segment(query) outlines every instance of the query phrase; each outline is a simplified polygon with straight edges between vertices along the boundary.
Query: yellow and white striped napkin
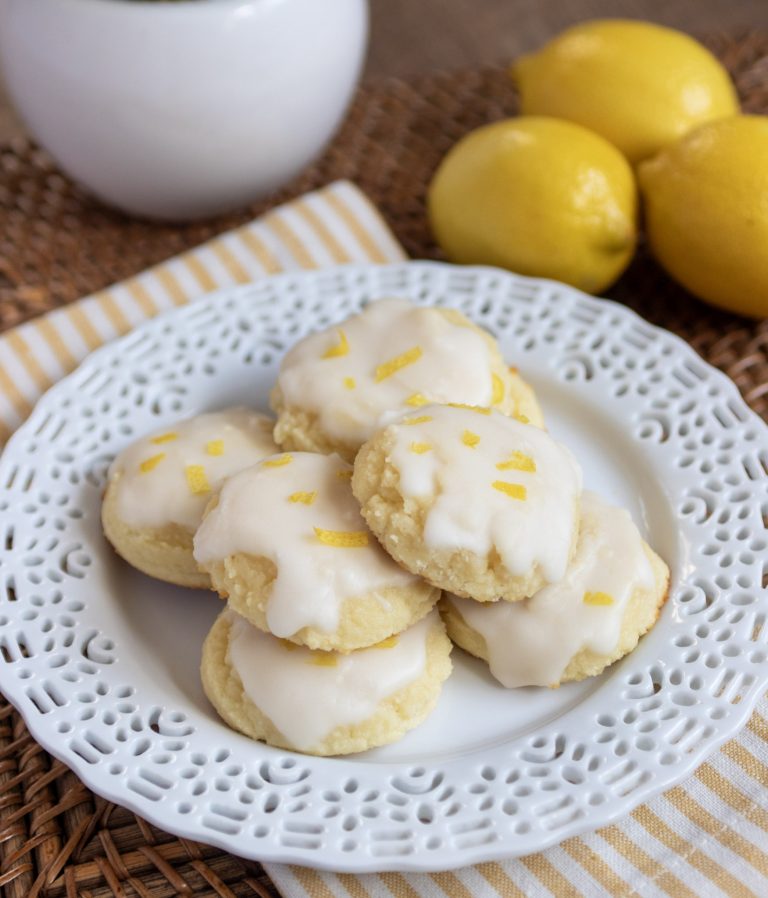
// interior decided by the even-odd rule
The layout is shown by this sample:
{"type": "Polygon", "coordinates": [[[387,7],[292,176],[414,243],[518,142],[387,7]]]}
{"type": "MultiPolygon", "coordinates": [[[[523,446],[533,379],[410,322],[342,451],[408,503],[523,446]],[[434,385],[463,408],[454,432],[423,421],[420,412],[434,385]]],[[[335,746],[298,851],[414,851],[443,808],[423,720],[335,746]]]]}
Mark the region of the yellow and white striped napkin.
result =
{"type": "Polygon", "coordinates": [[[518,859],[482,864],[450,872],[427,874],[384,873],[359,875],[324,873],[294,866],[264,865],[285,898],[504,898],[657,898],[664,895],[673,898],[766,898],[768,892],[768,702],[765,697],[747,727],[681,785],[644,804],[620,822],[585,836],[572,838],[543,852],[518,859]]]}
{"type": "MultiPolygon", "coordinates": [[[[745,730],[684,783],[637,809],[620,822],[527,858],[478,865],[450,873],[349,875],[320,873],[304,868],[268,864],[267,871],[286,898],[540,898],[616,898],[668,896],[672,898],[768,897],[768,701],[765,697],[745,730]]],[[[348,262],[394,262],[406,257],[374,206],[350,182],[338,182],[285,205],[249,225],[229,233],[98,294],[47,315],[0,336],[0,443],[26,416],[41,393],[83,359],[88,352],[157,313],[188,302],[212,290],[284,270],[319,267],[348,262]]]]}

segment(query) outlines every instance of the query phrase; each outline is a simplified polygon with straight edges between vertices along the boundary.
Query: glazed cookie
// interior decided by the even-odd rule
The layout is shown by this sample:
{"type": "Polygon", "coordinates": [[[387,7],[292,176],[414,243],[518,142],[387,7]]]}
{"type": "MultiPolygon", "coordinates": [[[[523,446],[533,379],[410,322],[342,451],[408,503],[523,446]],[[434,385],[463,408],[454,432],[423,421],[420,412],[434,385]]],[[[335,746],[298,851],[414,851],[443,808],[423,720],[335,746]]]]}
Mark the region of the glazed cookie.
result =
{"type": "Polygon", "coordinates": [[[383,551],[364,523],[350,486],[351,467],[337,456],[300,453],[275,455],[227,480],[217,498],[213,500],[194,539],[194,555],[201,567],[209,573],[214,587],[233,609],[262,630],[311,648],[346,652],[372,645],[414,624],[431,610],[439,598],[439,591],[401,568],[383,551]]]}
{"type": "Polygon", "coordinates": [[[273,420],[247,408],[232,408],[222,411],[198,415],[138,440],[120,453],[111,465],[102,510],[102,521],[105,534],[118,553],[135,568],[158,579],[189,587],[211,587],[208,575],[200,571],[192,555],[192,539],[211,494],[225,477],[275,452],[277,448],[272,438],[273,420]]]}
{"type": "Polygon", "coordinates": [[[337,755],[359,752],[395,741],[423,721],[433,709],[451,669],[451,645],[436,610],[407,631],[380,644],[348,654],[312,651],[270,636],[227,609],[218,618],[204,644],[201,672],[206,695],[227,724],[249,736],[274,746],[317,755],[337,755]]]}
{"type": "Polygon", "coordinates": [[[582,522],[577,551],[564,579],[539,591],[536,595],[520,603],[499,602],[483,605],[456,597],[446,597],[441,606],[451,639],[468,652],[487,661],[495,678],[508,688],[531,685],[550,686],[595,675],[634,649],[640,637],[652,627],[668,594],[669,572],[665,562],[644,542],[626,510],[612,507],[595,495],[585,491],[582,500],[582,522]]]}
{"type": "Polygon", "coordinates": [[[563,577],[578,536],[581,471],[569,451],[542,430],[489,409],[436,405],[423,407],[379,431],[357,454],[352,485],[366,521],[393,558],[438,587],[483,602],[501,598],[514,602],[563,577]]]}
{"type": "Polygon", "coordinates": [[[417,307],[402,299],[386,299],[371,303],[363,311],[336,326],[311,335],[300,341],[285,355],[271,401],[278,416],[274,438],[283,448],[329,453],[335,451],[352,462],[359,447],[382,425],[406,411],[433,402],[454,402],[495,408],[541,426],[544,420],[532,390],[503,360],[495,340],[455,309],[417,307]]]}

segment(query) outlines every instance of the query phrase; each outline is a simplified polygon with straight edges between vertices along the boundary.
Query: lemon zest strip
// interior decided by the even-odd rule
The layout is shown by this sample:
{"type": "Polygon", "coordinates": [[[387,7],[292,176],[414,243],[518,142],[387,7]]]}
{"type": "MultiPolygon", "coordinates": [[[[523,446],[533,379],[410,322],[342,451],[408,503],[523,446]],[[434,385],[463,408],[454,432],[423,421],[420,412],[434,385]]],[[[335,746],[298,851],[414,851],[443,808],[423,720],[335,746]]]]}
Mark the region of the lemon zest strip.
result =
{"type": "Polygon", "coordinates": [[[185,467],[185,474],[190,491],[196,495],[200,495],[210,492],[210,486],[203,466],[199,465],[189,465],[185,467]]]}
{"type": "Polygon", "coordinates": [[[531,457],[519,451],[513,451],[508,460],[496,464],[497,470],[517,470],[525,472],[536,473],[536,463],[531,457]]]}
{"type": "Polygon", "coordinates": [[[160,453],[146,459],[140,463],[139,468],[142,473],[147,473],[151,471],[166,457],[166,453],[160,453]]]}
{"type": "Polygon", "coordinates": [[[291,494],[288,498],[291,503],[300,503],[308,506],[313,504],[317,496],[317,491],[306,492],[302,491],[298,491],[291,494]]]}
{"type": "Polygon", "coordinates": [[[398,371],[405,367],[414,363],[420,359],[422,355],[422,350],[420,346],[415,346],[408,350],[382,364],[378,365],[375,372],[375,382],[377,383],[393,375],[398,371]]]}
{"type": "Polygon", "coordinates": [[[343,383],[346,389],[351,390],[355,389],[356,385],[356,380],[352,377],[346,377],[343,379],[343,383]]]}
{"type": "Polygon", "coordinates": [[[411,407],[420,407],[429,404],[430,400],[426,398],[423,394],[417,392],[413,394],[405,400],[405,404],[411,407]]]}
{"type": "Polygon", "coordinates": [[[216,440],[210,441],[206,444],[206,453],[211,456],[222,456],[224,453],[224,441],[220,439],[216,440]]]}
{"type": "Polygon", "coordinates": [[[157,436],[151,439],[152,444],[162,444],[173,441],[178,439],[178,434],[174,432],[170,432],[157,436]]]}
{"type": "Polygon", "coordinates": [[[478,445],[480,441],[480,436],[468,430],[464,430],[462,437],[462,443],[467,446],[474,449],[478,445]]]}
{"type": "Polygon", "coordinates": [[[339,338],[338,344],[330,347],[323,353],[322,358],[326,359],[342,357],[348,354],[349,350],[349,346],[345,332],[341,329],[337,330],[339,338]]]}
{"type": "Polygon", "coordinates": [[[407,418],[400,422],[405,425],[411,426],[429,422],[433,420],[431,416],[427,415],[417,417],[413,418],[407,418]]]}
{"type": "Polygon", "coordinates": [[[282,467],[291,463],[294,457],[290,454],[283,454],[275,458],[266,460],[262,463],[266,467],[282,467]]]}
{"type": "Polygon", "coordinates": [[[317,527],[314,527],[314,531],[319,541],[325,545],[333,547],[344,548],[352,548],[367,547],[369,540],[369,535],[367,531],[343,531],[329,530],[317,527]]]}
{"type": "Polygon", "coordinates": [[[526,424],[530,424],[530,419],[525,415],[521,413],[515,413],[514,418],[521,423],[526,424]]]}
{"type": "Polygon", "coordinates": [[[489,416],[491,413],[491,409],[483,406],[479,406],[459,403],[447,403],[450,407],[462,409],[474,412],[482,415],[489,416]]]}
{"type": "Polygon", "coordinates": [[[584,604],[592,606],[609,606],[615,603],[612,596],[604,592],[599,591],[591,592],[588,591],[584,593],[583,600],[584,604]]]}
{"type": "Polygon", "coordinates": [[[498,491],[503,493],[511,498],[518,500],[525,500],[527,497],[527,490],[525,486],[521,484],[511,483],[497,480],[492,483],[492,487],[498,491]]]}
{"type": "Polygon", "coordinates": [[[423,454],[432,450],[431,444],[427,443],[412,442],[410,445],[410,451],[416,454],[423,454]]]}

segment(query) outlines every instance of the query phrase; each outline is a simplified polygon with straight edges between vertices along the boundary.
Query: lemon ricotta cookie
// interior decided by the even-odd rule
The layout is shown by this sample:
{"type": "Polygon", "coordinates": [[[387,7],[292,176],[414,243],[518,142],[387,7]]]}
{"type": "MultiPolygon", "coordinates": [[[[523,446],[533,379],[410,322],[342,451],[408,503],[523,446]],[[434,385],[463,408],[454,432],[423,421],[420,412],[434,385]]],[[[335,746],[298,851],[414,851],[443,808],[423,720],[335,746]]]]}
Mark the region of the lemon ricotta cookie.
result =
{"type": "Polygon", "coordinates": [[[111,465],[102,510],[102,521],[105,534],[118,553],[135,568],[158,579],[189,587],[211,587],[208,575],[200,571],[192,555],[192,540],[211,494],[225,477],[277,451],[272,435],[274,421],[267,416],[245,408],[237,407],[193,417],[140,439],[121,452],[111,465]]]}
{"type": "Polygon", "coordinates": [[[518,600],[563,577],[575,546],[579,523],[581,471],[570,452],[542,430],[489,409],[434,405],[426,406],[383,428],[361,448],[355,462],[352,486],[367,523],[390,554],[401,564],[440,588],[483,602],[497,599],[518,600]]]}
{"type": "Polygon", "coordinates": [[[312,651],[266,634],[229,609],[218,617],[204,644],[201,672],[205,692],[224,722],[251,737],[277,747],[318,755],[338,755],[361,751],[395,741],[423,721],[433,709],[451,669],[451,645],[436,610],[408,630],[377,645],[348,654],[312,651]]]}
{"type": "Polygon", "coordinates": [[[456,402],[480,406],[492,406],[540,426],[544,421],[531,387],[513,369],[507,368],[495,340],[456,309],[416,307],[406,300],[392,298],[372,302],[360,313],[335,326],[309,336],[297,343],[284,357],[271,400],[277,416],[275,439],[284,448],[328,453],[334,451],[353,462],[357,449],[382,425],[407,410],[434,402],[456,402]]]}
{"type": "Polygon", "coordinates": [[[582,503],[582,523],[576,554],[563,580],[544,588],[530,598],[518,603],[498,602],[484,605],[454,596],[446,596],[441,607],[452,640],[468,652],[487,661],[494,677],[506,687],[551,686],[595,675],[634,649],[640,637],[652,627],[668,594],[669,568],[645,542],[626,511],[609,505],[593,493],[584,492],[582,503]]]}
{"type": "Polygon", "coordinates": [[[434,607],[440,591],[398,566],[382,549],[362,518],[350,486],[351,467],[336,455],[297,452],[275,455],[227,480],[218,496],[212,502],[194,539],[194,555],[201,567],[209,573],[215,589],[229,600],[230,607],[263,631],[316,649],[346,652],[379,642],[415,623],[434,607]]]}

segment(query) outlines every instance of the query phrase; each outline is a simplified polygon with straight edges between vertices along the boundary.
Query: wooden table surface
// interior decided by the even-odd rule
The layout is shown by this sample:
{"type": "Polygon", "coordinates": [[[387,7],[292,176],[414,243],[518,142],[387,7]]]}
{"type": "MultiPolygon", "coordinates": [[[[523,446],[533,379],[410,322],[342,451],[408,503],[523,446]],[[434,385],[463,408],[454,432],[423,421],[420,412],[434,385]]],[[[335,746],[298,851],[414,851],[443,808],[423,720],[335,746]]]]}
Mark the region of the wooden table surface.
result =
{"type": "MultiPolygon", "coordinates": [[[[443,69],[451,69],[506,61],[521,53],[537,47],[553,34],[575,21],[600,16],[645,18],[694,32],[742,28],[768,28],[768,0],[371,0],[371,39],[365,75],[366,81],[389,76],[403,77],[443,69]]],[[[0,86],[0,144],[23,134],[23,128],[14,114],[0,86]]]]}

